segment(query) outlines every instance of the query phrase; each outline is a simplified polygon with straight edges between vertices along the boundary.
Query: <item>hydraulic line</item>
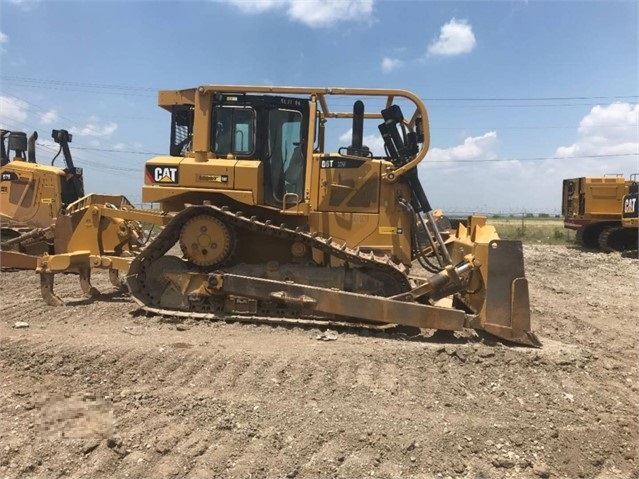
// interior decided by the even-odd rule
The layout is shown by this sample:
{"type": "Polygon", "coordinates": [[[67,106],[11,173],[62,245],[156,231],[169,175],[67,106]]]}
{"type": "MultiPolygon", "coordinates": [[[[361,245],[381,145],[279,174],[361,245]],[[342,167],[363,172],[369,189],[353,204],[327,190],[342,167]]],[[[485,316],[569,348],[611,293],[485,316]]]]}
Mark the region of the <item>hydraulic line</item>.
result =
{"type": "Polygon", "coordinates": [[[415,243],[417,247],[416,255],[420,265],[429,272],[436,273],[452,263],[448,251],[443,245],[443,241],[431,212],[427,212],[428,221],[432,226],[434,233],[421,216],[415,212],[415,210],[411,204],[402,198],[399,198],[399,204],[405,208],[411,216],[419,220],[425,232],[431,247],[439,263],[439,267],[431,262],[422,252],[422,248],[416,228],[414,232],[415,243]],[[435,235],[435,241],[433,238],[435,235]]]}

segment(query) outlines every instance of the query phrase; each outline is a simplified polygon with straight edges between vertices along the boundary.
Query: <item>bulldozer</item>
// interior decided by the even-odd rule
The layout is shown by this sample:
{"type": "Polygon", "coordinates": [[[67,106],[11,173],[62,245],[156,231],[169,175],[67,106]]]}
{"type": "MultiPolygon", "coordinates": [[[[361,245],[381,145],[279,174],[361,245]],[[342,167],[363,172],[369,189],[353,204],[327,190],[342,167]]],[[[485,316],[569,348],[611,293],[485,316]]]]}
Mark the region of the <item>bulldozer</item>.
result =
{"type": "Polygon", "coordinates": [[[578,244],[587,249],[602,251],[608,253],[615,251],[624,251],[636,249],[638,239],[636,226],[632,227],[630,221],[627,225],[623,218],[633,214],[626,212],[626,198],[631,188],[636,188],[636,175],[632,175],[630,179],[626,179],[622,174],[617,174],[598,177],[582,177],[563,180],[562,191],[562,213],[564,220],[564,227],[575,231],[575,239],[578,244]]]}
{"type": "Polygon", "coordinates": [[[36,149],[37,131],[28,137],[25,132],[0,130],[0,224],[1,251],[0,266],[11,268],[34,269],[37,255],[54,252],[51,226],[61,210],[84,196],[83,173],[82,168],[75,167],[69,147],[72,137],[66,130],[52,130],[52,138],[60,146],[50,165],[41,164],[36,161],[36,149]],[[55,161],[62,152],[65,167],[54,166],[55,161]]]}
{"type": "MultiPolygon", "coordinates": [[[[1,226],[0,265],[3,269],[36,269],[38,256],[65,252],[72,248],[87,248],[91,251],[99,251],[96,245],[87,246],[87,240],[80,245],[71,241],[71,231],[78,229],[70,224],[70,219],[79,217],[78,210],[83,212],[89,207],[101,207],[116,211],[129,210],[134,206],[122,195],[85,195],[83,169],[75,166],[69,146],[73,137],[66,129],[52,130],[51,136],[60,149],[48,165],[36,162],[36,147],[38,135],[35,131],[28,138],[24,132],[0,130],[0,152],[1,156],[0,179],[0,222],[1,226]],[[61,155],[65,167],[55,166],[56,159],[61,155]]],[[[141,234],[139,224],[114,217],[110,217],[96,226],[99,232],[91,232],[91,237],[100,241],[100,251],[118,254],[138,250],[141,234]]],[[[83,290],[87,291],[91,288],[87,286],[83,290]]]]}
{"type": "Polygon", "coordinates": [[[38,261],[43,296],[49,304],[64,304],[53,290],[55,273],[83,270],[83,291],[93,293],[86,270],[104,267],[124,274],[131,297],[146,312],[177,317],[263,321],[315,321],[366,326],[395,325],[453,331],[472,328],[511,342],[532,346],[542,345],[531,329],[528,283],[524,272],[522,243],[500,238],[485,217],[473,216],[453,229],[442,225],[441,215],[435,214],[419,179],[417,166],[426,156],[430,141],[427,107],[417,95],[406,90],[388,89],[207,85],[192,88],[159,91],[157,103],[171,114],[169,154],[145,162],[142,202],[157,204],[158,210],[107,208],[96,203],[77,209],[55,227],[67,223],[67,246],[61,254],[41,256],[38,261]],[[161,231],[143,247],[104,251],[97,226],[106,217],[162,226],[161,231]]]}

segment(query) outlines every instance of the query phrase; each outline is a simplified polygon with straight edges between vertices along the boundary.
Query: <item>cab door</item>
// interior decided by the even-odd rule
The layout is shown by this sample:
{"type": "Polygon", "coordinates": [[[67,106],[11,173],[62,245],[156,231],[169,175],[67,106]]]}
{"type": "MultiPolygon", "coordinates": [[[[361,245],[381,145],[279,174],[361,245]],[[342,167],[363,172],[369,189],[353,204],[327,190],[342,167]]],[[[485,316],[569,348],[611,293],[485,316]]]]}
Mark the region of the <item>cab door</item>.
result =
{"type": "Polygon", "coordinates": [[[308,119],[308,101],[299,99],[274,97],[266,107],[265,117],[266,123],[265,179],[266,203],[280,208],[304,202],[306,195],[305,180],[307,164],[306,152],[308,119]]]}

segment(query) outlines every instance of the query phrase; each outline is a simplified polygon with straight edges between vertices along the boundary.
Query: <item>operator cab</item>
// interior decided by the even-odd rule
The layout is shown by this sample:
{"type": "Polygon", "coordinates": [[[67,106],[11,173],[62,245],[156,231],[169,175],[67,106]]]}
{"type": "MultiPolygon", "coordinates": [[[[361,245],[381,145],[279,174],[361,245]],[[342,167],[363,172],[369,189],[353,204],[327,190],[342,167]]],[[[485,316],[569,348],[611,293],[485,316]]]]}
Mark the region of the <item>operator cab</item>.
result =
{"type": "MultiPolygon", "coordinates": [[[[1,181],[11,186],[3,186],[2,193],[10,192],[9,203],[31,208],[37,190],[44,187],[36,183],[50,183],[46,178],[59,177],[59,193],[62,208],[75,201],[84,196],[83,173],[82,168],[75,167],[69,147],[72,137],[67,130],[52,130],[51,138],[61,146],[49,165],[53,167],[56,160],[62,152],[65,168],[46,169],[43,165],[36,165],[36,142],[39,134],[35,131],[27,138],[26,133],[17,131],[0,130],[0,166],[2,170],[1,181]],[[10,156],[13,151],[13,160],[10,156]],[[6,146],[5,136],[8,140],[6,146]]],[[[46,203],[45,199],[40,199],[41,203],[46,203]]]]}
{"type": "MultiPolygon", "coordinates": [[[[304,184],[306,160],[305,155],[308,135],[309,113],[309,100],[268,95],[216,94],[213,100],[209,135],[210,157],[243,160],[263,161],[265,203],[275,206],[302,201],[304,194],[304,184]]],[[[193,107],[186,105],[175,105],[172,110],[171,156],[183,156],[190,150],[193,131],[193,107]]]]}

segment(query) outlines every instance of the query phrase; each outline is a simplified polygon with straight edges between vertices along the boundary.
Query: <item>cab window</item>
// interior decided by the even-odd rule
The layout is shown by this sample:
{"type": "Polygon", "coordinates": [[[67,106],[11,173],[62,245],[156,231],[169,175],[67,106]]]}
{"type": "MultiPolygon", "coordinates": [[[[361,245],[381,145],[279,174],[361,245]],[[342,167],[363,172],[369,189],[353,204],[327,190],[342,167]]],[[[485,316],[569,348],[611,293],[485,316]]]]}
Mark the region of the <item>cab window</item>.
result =
{"type": "Polygon", "coordinates": [[[303,151],[301,147],[302,115],[299,111],[278,109],[269,111],[269,150],[271,173],[272,189],[276,200],[281,201],[285,193],[296,193],[300,199],[303,193],[305,164],[303,151]]]}
{"type": "Polygon", "coordinates": [[[25,208],[32,206],[34,195],[34,182],[24,178],[20,178],[11,182],[9,194],[9,203],[25,208]]]}
{"type": "Polygon", "coordinates": [[[225,155],[229,154],[240,155],[251,155],[254,150],[254,136],[255,114],[253,108],[231,107],[215,107],[211,146],[213,152],[219,155],[225,155]]]}
{"type": "Polygon", "coordinates": [[[171,137],[170,154],[173,156],[182,156],[192,149],[193,115],[193,109],[191,106],[179,105],[172,108],[172,122],[171,137]]]}

